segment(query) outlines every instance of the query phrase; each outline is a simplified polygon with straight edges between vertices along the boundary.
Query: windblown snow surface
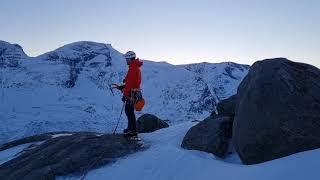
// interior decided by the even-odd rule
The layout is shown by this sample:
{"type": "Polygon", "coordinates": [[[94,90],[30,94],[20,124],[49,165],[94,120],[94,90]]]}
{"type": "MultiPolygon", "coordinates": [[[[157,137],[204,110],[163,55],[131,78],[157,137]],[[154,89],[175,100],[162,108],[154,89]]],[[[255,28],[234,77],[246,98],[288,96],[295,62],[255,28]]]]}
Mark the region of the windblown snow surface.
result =
{"type": "MultiPolygon", "coordinates": [[[[234,153],[228,156],[225,160],[217,158],[213,155],[204,152],[185,150],[179,147],[186,132],[196,123],[186,122],[181,124],[177,125],[148,134],[140,134],[146,145],[152,145],[148,150],[134,154],[119,160],[113,164],[89,172],[85,179],[88,180],[128,180],[126,179],[135,180],[224,180],[222,179],[232,180],[301,180],[305,179],[310,180],[316,180],[320,178],[320,174],[318,171],[320,164],[320,149],[311,151],[307,151],[279,159],[256,165],[247,166],[242,164],[238,156],[234,153]]],[[[58,180],[74,180],[80,177],[59,177],[58,180]]]]}
{"type": "MultiPolygon", "coordinates": [[[[171,180],[220,180],[224,179],[231,180],[319,180],[320,174],[318,170],[320,166],[320,149],[302,152],[283,158],[256,165],[247,166],[242,164],[238,156],[234,153],[230,155],[224,160],[216,157],[214,155],[203,152],[186,150],[181,148],[180,145],[184,136],[190,127],[196,124],[188,121],[152,133],[140,134],[140,136],[146,145],[151,147],[147,150],[133,154],[119,160],[112,164],[107,165],[89,172],[85,178],[87,180],[171,180]]],[[[0,164],[1,164],[17,156],[22,150],[31,144],[25,144],[0,152],[0,164]]],[[[67,176],[63,177],[58,177],[57,180],[77,180],[81,177],[75,176],[67,176]]]]}

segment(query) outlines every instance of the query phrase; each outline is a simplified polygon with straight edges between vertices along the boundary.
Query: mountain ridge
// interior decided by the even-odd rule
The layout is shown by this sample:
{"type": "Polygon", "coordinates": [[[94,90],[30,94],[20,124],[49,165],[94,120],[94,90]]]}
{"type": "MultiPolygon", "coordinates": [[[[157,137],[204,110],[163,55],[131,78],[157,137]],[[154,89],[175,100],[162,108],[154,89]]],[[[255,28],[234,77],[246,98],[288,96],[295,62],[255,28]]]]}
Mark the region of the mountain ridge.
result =
{"type": "MultiPolygon", "coordinates": [[[[79,41],[68,43],[59,47],[49,51],[36,56],[31,56],[29,55],[24,51],[22,46],[18,44],[9,42],[8,41],[0,40],[0,48],[3,47],[4,44],[6,44],[10,46],[14,46],[21,49],[22,51],[26,56],[28,58],[34,59],[49,53],[52,52],[66,48],[71,46],[85,43],[90,44],[100,44],[101,46],[105,46],[108,48],[112,48],[118,52],[121,53],[115,49],[114,49],[112,45],[108,43],[107,44],[102,42],[89,41],[87,40],[79,41]]],[[[233,64],[249,67],[251,66],[246,64],[241,64],[230,61],[220,62],[215,63],[213,62],[208,62],[206,61],[194,63],[180,64],[172,64],[166,61],[155,61],[148,59],[143,59],[144,61],[148,61],[160,63],[166,63],[175,66],[197,65],[200,64],[223,64],[227,63],[228,64],[233,64]]]]}
{"type": "MultiPolygon", "coordinates": [[[[4,120],[5,125],[0,127],[0,143],[19,138],[36,134],[55,131],[84,131],[109,132],[113,129],[121,110],[121,92],[112,93],[109,86],[113,83],[121,83],[127,71],[127,66],[123,55],[109,44],[98,43],[86,41],[81,41],[66,45],[36,57],[22,56],[17,55],[18,58],[7,58],[15,55],[20,48],[12,44],[9,46],[14,50],[0,53],[1,71],[0,81],[1,89],[0,103],[1,107],[0,118],[4,120]],[[15,65],[9,65],[14,59],[15,65]]],[[[248,71],[250,66],[233,63],[223,63],[199,65],[195,64],[184,65],[174,65],[164,62],[144,61],[142,68],[142,86],[143,94],[146,100],[146,105],[143,112],[137,113],[137,117],[145,113],[155,114],[162,119],[169,120],[171,124],[196,119],[202,119],[214,111],[218,102],[236,93],[236,88],[248,71]]],[[[126,126],[126,120],[123,116],[120,125],[120,130],[126,126]]]]}

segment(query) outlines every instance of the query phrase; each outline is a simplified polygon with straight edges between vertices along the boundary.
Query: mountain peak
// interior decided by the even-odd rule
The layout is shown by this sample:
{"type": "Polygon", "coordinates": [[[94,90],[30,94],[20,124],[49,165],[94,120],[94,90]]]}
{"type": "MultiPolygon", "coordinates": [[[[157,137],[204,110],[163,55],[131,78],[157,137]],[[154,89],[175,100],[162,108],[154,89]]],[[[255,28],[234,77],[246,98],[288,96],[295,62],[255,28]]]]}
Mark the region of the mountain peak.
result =
{"type": "Polygon", "coordinates": [[[0,40],[0,54],[2,50],[3,52],[4,50],[9,48],[10,49],[15,49],[21,52],[26,56],[27,56],[23,50],[22,46],[21,46],[18,44],[12,44],[8,42],[0,40]]]}
{"type": "Polygon", "coordinates": [[[82,60],[86,61],[98,56],[98,55],[102,55],[109,58],[110,56],[110,52],[114,50],[110,44],[107,44],[89,41],[77,41],[79,42],[75,42],[68,44],[67,44],[54,50],[39,56],[40,57],[46,57],[43,59],[52,60],[59,60],[57,59],[64,60],[68,60],[77,61],[82,60]]]}
{"type": "Polygon", "coordinates": [[[113,47],[109,44],[100,43],[96,42],[86,41],[77,41],[79,42],[75,42],[68,44],[67,44],[54,50],[54,52],[62,53],[63,54],[68,55],[76,53],[76,54],[81,53],[87,53],[91,52],[102,53],[109,52],[109,49],[113,47]]]}
{"type": "Polygon", "coordinates": [[[0,67],[15,67],[19,66],[21,59],[27,58],[28,57],[23,50],[23,49],[20,45],[16,44],[12,44],[8,42],[0,40],[0,67]]]}
{"type": "Polygon", "coordinates": [[[56,49],[56,50],[69,49],[78,50],[78,51],[86,49],[101,48],[105,48],[105,47],[109,48],[112,46],[109,44],[102,43],[90,41],[78,41],[76,42],[70,43],[65,45],[61,47],[56,49]]]}

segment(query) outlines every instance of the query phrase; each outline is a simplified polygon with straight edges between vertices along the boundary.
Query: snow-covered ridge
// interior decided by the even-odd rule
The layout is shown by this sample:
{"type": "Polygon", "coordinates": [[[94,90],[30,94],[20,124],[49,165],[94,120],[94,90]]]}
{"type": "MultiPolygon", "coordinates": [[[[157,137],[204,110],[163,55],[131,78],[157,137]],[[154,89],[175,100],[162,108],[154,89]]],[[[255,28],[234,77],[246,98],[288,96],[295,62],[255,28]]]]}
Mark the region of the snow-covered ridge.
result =
{"type": "Polygon", "coordinates": [[[0,68],[5,67],[15,67],[19,66],[19,64],[20,60],[28,57],[25,53],[20,45],[16,44],[11,44],[7,42],[3,41],[0,40],[0,68]]]}
{"type": "MultiPolygon", "coordinates": [[[[28,57],[20,46],[0,41],[0,84],[1,88],[0,97],[0,118],[2,122],[0,129],[0,143],[26,136],[51,131],[86,131],[109,132],[113,129],[121,110],[122,105],[120,92],[111,93],[109,86],[113,83],[121,83],[127,71],[127,66],[122,54],[107,44],[84,41],[69,44],[52,51],[36,57],[28,57]]],[[[173,124],[194,119],[202,119],[215,110],[217,102],[234,94],[243,77],[247,74],[249,66],[232,63],[203,63],[177,66],[164,62],[144,61],[142,68],[142,88],[146,103],[143,112],[136,114],[139,116],[144,113],[156,114],[161,119],[169,120],[173,124]]],[[[123,116],[120,125],[123,129],[126,125],[126,120],[123,116]]]]}

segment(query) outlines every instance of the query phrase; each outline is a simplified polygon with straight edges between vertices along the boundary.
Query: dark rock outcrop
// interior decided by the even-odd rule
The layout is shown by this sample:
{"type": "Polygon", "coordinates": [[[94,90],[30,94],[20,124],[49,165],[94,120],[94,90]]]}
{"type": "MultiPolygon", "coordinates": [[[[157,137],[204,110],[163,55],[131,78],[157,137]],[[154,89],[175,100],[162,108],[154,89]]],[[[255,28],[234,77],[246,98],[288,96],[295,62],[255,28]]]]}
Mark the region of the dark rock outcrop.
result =
{"type": "Polygon", "coordinates": [[[235,120],[233,127],[233,139],[235,148],[244,164],[255,164],[283,157],[298,152],[320,148],[320,70],[310,65],[292,62],[283,58],[277,59],[272,59],[256,62],[251,68],[248,74],[238,88],[238,97],[235,120]]]}
{"type": "Polygon", "coordinates": [[[218,115],[216,111],[212,111],[210,115],[211,118],[215,118],[219,116],[218,115]]]}
{"type": "Polygon", "coordinates": [[[227,99],[220,101],[217,106],[218,115],[220,116],[224,116],[233,117],[235,116],[235,108],[237,99],[237,95],[234,95],[227,99]]]}
{"type": "Polygon", "coordinates": [[[228,150],[230,140],[232,136],[232,127],[233,119],[228,117],[220,117],[215,119],[210,116],[204,120],[193,127],[188,131],[182,142],[181,147],[190,150],[197,150],[206,152],[211,153],[219,157],[224,158],[228,150]]]}
{"type": "Polygon", "coordinates": [[[149,114],[145,114],[138,118],[137,123],[137,129],[139,133],[147,133],[155,131],[159,129],[166,128],[170,126],[164,121],[153,115],[149,114]]]}
{"type": "Polygon", "coordinates": [[[129,141],[121,135],[102,134],[90,133],[84,133],[78,132],[70,135],[58,136],[47,139],[47,134],[40,139],[34,138],[34,141],[48,139],[41,144],[26,151],[19,156],[1,165],[0,166],[0,179],[19,179],[32,180],[36,179],[41,180],[53,180],[57,176],[61,176],[71,174],[80,175],[88,170],[113,162],[118,158],[125,156],[143,149],[139,143],[129,141]]]}

